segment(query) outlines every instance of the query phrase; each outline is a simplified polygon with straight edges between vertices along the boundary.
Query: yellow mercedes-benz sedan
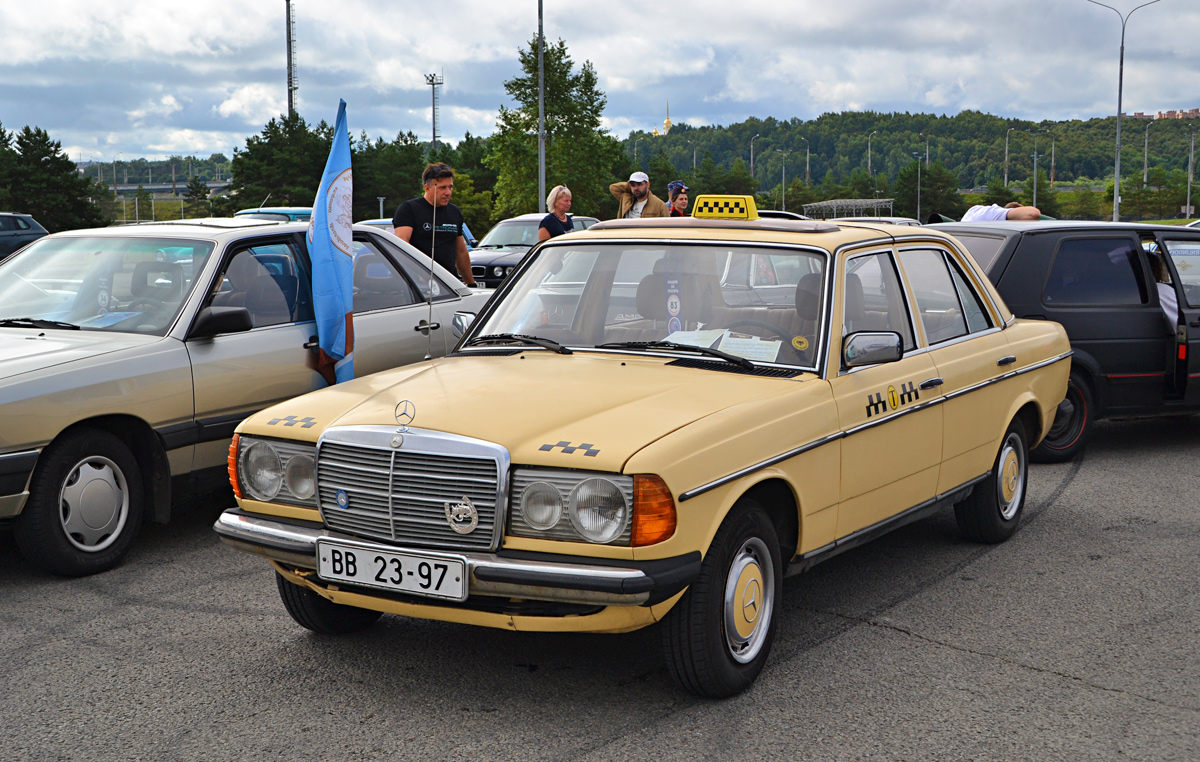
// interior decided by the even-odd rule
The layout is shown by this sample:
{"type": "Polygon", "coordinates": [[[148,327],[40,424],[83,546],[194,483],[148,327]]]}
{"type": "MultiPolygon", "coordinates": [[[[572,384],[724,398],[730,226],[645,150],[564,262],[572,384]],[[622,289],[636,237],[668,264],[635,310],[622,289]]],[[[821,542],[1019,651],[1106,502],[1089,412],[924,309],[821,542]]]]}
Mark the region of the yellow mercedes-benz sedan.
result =
{"type": "Polygon", "coordinates": [[[367,627],[384,613],[518,630],[620,633],[660,622],[666,663],[685,689],[706,696],[730,696],[750,686],[764,665],[775,634],[783,578],[890,530],[952,506],[963,534],[981,542],[1005,541],[1018,526],[1025,500],[1028,450],[1047,432],[1068,383],[1070,346],[1060,325],[1015,319],[971,259],[951,237],[922,227],[759,219],[750,197],[700,197],[695,218],[613,220],[536,247],[477,316],[456,315],[460,341],[452,354],[298,397],[250,417],[239,426],[227,460],[239,506],[222,514],[215,529],[230,546],[270,558],[284,605],[298,623],[320,633],[344,633],[367,627]]]}

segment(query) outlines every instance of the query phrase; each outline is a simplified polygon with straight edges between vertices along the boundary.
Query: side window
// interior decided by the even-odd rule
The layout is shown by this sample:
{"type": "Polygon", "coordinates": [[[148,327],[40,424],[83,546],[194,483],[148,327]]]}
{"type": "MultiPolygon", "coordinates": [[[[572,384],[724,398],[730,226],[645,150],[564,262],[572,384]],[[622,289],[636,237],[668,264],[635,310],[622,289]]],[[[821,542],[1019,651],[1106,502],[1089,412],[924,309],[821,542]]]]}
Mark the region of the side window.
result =
{"type": "Polygon", "coordinates": [[[935,250],[905,250],[899,254],[908,282],[914,294],[918,313],[930,345],[958,337],[967,334],[967,324],[958,297],[958,293],[947,266],[943,252],[935,250]]]}
{"type": "Polygon", "coordinates": [[[6,232],[14,230],[15,226],[12,218],[8,216],[0,216],[0,232],[6,232]]]}
{"type": "Polygon", "coordinates": [[[387,258],[369,241],[354,240],[353,307],[355,314],[377,310],[399,307],[417,303],[419,299],[414,288],[387,258]]]}
{"type": "Polygon", "coordinates": [[[856,257],[848,260],[846,268],[843,320],[843,336],[860,331],[892,331],[901,335],[905,352],[913,349],[915,344],[902,290],[894,263],[889,255],[881,253],[856,257]]]}
{"type": "Polygon", "coordinates": [[[1135,305],[1148,303],[1147,288],[1139,258],[1138,250],[1129,239],[1080,239],[1063,241],[1058,248],[1044,290],[1043,299],[1047,305],[1135,305]]]}
{"type": "Polygon", "coordinates": [[[255,245],[237,249],[227,264],[211,299],[212,305],[245,307],[250,313],[255,328],[266,326],[313,320],[311,291],[307,273],[297,266],[298,259],[296,249],[291,242],[275,242],[255,245]]]}
{"type": "Polygon", "coordinates": [[[27,230],[31,228],[30,224],[24,219],[19,217],[15,217],[17,218],[13,218],[17,229],[22,230],[27,230]]]}
{"type": "Polygon", "coordinates": [[[431,276],[429,265],[429,259],[423,255],[419,259],[398,248],[388,246],[384,243],[378,243],[377,238],[371,241],[381,248],[390,252],[404,274],[415,287],[419,296],[417,301],[425,301],[432,290],[432,301],[439,301],[454,298],[457,294],[435,274],[431,276]]]}
{"type": "Polygon", "coordinates": [[[969,331],[973,333],[985,330],[991,327],[991,322],[986,311],[982,297],[978,294],[965,277],[956,262],[950,260],[952,276],[967,319],[969,331]]]}
{"type": "Polygon", "coordinates": [[[1180,282],[1183,288],[1184,296],[1189,307],[1200,307],[1200,240],[1165,240],[1164,245],[1173,263],[1180,282]]]}

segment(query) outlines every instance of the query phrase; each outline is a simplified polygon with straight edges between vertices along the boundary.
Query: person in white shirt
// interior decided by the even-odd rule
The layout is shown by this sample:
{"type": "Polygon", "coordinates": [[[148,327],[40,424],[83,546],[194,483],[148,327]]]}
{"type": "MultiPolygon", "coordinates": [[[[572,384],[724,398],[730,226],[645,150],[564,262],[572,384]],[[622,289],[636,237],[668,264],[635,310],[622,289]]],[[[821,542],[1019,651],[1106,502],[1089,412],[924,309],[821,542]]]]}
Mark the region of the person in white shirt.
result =
{"type": "Polygon", "coordinates": [[[1038,220],[1041,216],[1040,210],[1033,206],[1024,206],[1016,202],[1011,202],[1003,207],[996,204],[972,206],[961,219],[962,222],[1011,220],[1009,221],[1031,221],[1038,220]]]}

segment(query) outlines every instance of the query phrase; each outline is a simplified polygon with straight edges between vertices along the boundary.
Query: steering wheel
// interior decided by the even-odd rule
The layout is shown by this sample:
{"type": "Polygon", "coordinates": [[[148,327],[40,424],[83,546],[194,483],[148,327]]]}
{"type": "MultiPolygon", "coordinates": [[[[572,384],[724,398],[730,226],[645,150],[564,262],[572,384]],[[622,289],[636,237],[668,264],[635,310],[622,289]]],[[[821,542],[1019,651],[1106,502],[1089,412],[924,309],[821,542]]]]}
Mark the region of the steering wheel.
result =
{"type": "Polygon", "coordinates": [[[135,310],[140,305],[146,305],[150,309],[141,311],[148,311],[162,308],[166,304],[161,300],[148,297],[143,297],[134,300],[124,307],[127,310],[135,310]]]}
{"type": "Polygon", "coordinates": [[[738,327],[743,326],[757,327],[771,332],[771,336],[780,338],[787,349],[801,364],[808,361],[792,343],[793,336],[780,327],[770,322],[749,318],[735,319],[721,327],[726,330],[733,330],[738,327]]]}

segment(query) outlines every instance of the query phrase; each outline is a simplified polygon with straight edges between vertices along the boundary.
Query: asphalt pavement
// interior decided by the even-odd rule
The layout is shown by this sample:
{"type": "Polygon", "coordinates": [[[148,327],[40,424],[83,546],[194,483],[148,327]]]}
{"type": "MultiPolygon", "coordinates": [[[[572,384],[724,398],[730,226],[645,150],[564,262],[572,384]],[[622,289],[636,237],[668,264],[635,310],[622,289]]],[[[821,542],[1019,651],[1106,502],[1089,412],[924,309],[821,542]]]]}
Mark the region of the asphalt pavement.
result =
{"type": "Polygon", "coordinates": [[[148,527],[124,565],[107,573],[76,581],[48,578],[19,561],[11,537],[0,532],[0,758],[7,760],[705,760],[1200,760],[1200,504],[1200,418],[1101,423],[1086,456],[1073,464],[1033,466],[1023,526],[1008,543],[985,547],[959,539],[949,510],[785,580],[779,633],[767,667],[750,691],[726,701],[700,700],[678,690],[661,663],[655,628],[619,636],[516,633],[387,616],[367,632],[340,638],[318,637],[293,623],[278,600],[272,572],[263,560],[225,548],[209,527],[233,499],[225,486],[177,500],[172,524],[148,527]]]}

